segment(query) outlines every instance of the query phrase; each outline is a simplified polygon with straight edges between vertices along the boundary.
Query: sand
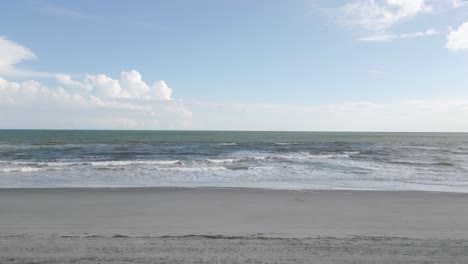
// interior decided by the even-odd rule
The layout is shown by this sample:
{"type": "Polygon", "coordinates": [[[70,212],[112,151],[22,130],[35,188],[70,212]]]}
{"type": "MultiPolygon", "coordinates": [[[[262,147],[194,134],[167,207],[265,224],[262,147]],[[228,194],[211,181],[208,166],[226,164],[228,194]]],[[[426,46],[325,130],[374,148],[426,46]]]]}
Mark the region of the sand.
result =
{"type": "Polygon", "coordinates": [[[313,191],[309,192],[239,189],[130,188],[123,189],[0,189],[0,263],[224,263],[468,263],[468,194],[417,192],[333,191],[313,191]]]}

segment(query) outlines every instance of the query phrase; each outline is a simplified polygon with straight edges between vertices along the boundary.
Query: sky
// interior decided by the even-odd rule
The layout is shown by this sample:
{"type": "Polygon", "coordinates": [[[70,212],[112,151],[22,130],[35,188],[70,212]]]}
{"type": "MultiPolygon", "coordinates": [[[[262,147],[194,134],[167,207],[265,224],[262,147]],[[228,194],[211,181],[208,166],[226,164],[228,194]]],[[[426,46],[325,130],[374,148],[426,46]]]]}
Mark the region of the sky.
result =
{"type": "Polygon", "coordinates": [[[0,129],[118,129],[255,130],[329,131],[425,131],[468,132],[468,1],[458,0],[237,0],[93,1],[11,0],[2,2],[0,21],[0,129]]]}

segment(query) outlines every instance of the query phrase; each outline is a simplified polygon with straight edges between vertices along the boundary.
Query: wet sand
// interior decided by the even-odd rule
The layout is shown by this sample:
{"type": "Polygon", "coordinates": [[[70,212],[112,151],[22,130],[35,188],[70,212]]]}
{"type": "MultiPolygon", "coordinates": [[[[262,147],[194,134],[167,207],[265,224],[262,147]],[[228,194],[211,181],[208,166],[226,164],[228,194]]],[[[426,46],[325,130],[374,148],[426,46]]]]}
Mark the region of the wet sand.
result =
{"type": "Polygon", "coordinates": [[[468,194],[417,192],[331,191],[313,191],[309,192],[243,189],[128,188],[122,189],[0,189],[0,263],[61,263],[65,262],[86,263],[209,263],[213,262],[234,263],[258,262],[263,263],[357,263],[468,263],[468,194]]]}

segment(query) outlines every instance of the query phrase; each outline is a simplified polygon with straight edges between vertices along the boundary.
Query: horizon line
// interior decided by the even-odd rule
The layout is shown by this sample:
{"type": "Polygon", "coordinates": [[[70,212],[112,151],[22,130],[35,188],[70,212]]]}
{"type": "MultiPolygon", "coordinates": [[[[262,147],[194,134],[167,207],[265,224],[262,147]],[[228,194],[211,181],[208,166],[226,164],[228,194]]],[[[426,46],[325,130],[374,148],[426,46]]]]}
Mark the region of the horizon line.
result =
{"type": "Polygon", "coordinates": [[[132,131],[137,132],[197,132],[276,132],[309,133],[444,133],[463,134],[468,133],[468,131],[367,131],[331,130],[228,130],[220,130],[214,129],[210,130],[200,129],[139,129],[73,129],[51,128],[0,128],[0,131],[65,131],[123,131],[128,132],[132,131]]]}

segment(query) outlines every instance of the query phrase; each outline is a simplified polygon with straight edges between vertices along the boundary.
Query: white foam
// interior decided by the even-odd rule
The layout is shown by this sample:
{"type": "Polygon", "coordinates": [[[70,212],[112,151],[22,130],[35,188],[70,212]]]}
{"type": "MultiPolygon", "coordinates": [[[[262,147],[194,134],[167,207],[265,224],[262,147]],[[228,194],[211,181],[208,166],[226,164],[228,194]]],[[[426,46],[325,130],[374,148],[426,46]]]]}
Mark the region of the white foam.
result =
{"type": "Polygon", "coordinates": [[[232,158],[230,159],[207,159],[208,162],[215,163],[233,163],[240,160],[236,159],[232,159],[232,158]]]}
{"type": "Polygon", "coordinates": [[[226,171],[227,169],[227,168],[220,166],[212,166],[210,167],[172,167],[158,168],[158,170],[165,171],[174,171],[193,172],[200,172],[219,171],[226,171]]]}
{"type": "Polygon", "coordinates": [[[357,159],[351,157],[360,153],[356,151],[312,154],[308,152],[279,153],[247,151],[242,151],[209,158],[170,160],[140,160],[75,162],[68,160],[61,162],[38,162],[0,161],[0,188],[12,186],[21,187],[47,187],[96,186],[107,187],[174,186],[247,187],[273,189],[286,189],[309,190],[318,189],[331,190],[335,189],[358,190],[416,190],[433,191],[468,192],[468,181],[465,174],[460,173],[460,167],[450,166],[435,166],[417,167],[378,161],[357,159]],[[17,177],[23,173],[25,177],[17,177]]]}
{"type": "Polygon", "coordinates": [[[3,172],[34,172],[41,171],[45,170],[45,168],[41,168],[27,167],[8,167],[4,168],[0,168],[0,171],[3,172]]]}
{"type": "Polygon", "coordinates": [[[179,160],[134,160],[128,161],[130,160],[127,160],[123,161],[104,161],[88,162],[93,166],[101,166],[99,167],[106,166],[119,166],[138,165],[171,165],[176,164],[180,162],[179,160]]]}

